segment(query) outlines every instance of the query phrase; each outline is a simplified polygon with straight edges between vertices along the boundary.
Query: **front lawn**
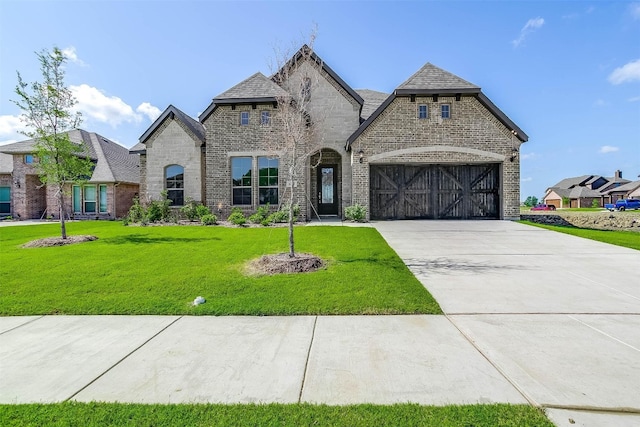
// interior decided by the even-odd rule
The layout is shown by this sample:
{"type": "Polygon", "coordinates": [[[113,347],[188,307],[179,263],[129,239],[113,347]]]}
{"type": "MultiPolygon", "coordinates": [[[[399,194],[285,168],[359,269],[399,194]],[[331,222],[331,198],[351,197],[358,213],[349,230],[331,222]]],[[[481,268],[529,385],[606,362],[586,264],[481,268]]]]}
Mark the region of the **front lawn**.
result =
{"type": "Polygon", "coordinates": [[[119,222],[88,221],[68,224],[69,235],[88,234],[98,236],[99,240],[66,246],[24,249],[19,246],[34,239],[59,235],[59,224],[0,228],[0,315],[75,314],[133,314],[260,315],[347,314],[441,314],[440,307],[374,228],[342,227],[296,227],[297,251],[313,253],[328,261],[327,268],[312,273],[254,277],[246,275],[244,269],[246,262],[262,255],[287,251],[287,228],[233,228],[193,226],[125,227],[119,222]],[[198,296],[203,296],[207,303],[194,307],[189,304],[198,296]]]}
{"type": "Polygon", "coordinates": [[[536,223],[529,221],[520,221],[522,223],[550,230],[572,235],[589,239],[633,249],[640,250],[640,232],[628,231],[598,230],[564,226],[555,226],[536,223]]]}
{"type": "Polygon", "coordinates": [[[43,426],[160,426],[322,426],[386,426],[457,427],[463,426],[486,427],[553,427],[552,423],[539,410],[529,406],[508,404],[449,406],[444,407],[422,406],[414,404],[333,406],[301,404],[235,405],[156,405],[93,403],[62,403],[58,404],[0,405],[0,424],[4,426],[28,427],[43,426]]]}

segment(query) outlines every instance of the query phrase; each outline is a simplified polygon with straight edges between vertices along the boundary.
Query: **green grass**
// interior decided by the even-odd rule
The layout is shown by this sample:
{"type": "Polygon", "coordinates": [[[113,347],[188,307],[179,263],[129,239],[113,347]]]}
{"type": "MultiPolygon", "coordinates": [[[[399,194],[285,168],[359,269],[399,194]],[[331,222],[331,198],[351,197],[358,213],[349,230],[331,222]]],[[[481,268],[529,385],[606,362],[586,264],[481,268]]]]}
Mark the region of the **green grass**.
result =
{"type": "Polygon", "coordinates": [[[508,404],[449,406],[444,407],[422,406],[414,404],[333,406],[301,404],[235,405],[152,405],[97,403],[62,403],[54,404],[0,405],[0,424],[5,427],[52,426],[78,427],[105,426],[294,426],[363,426],[480,427],[553,427],[552,423],[539,410],[529,406],[508,404]]]}
{"type": "Polygon", "coordinates": [[[528,221],[520,221],[522,223],[554,231],[572,235],[602,242],[633,249],[640,250],[640,233],[631,231],[614,231],[604,230],[584,229],[575,227],[561,226],[555,226],[535,223],[528,221]]]}
{"type": "Polygon", "coordinates": [[[118,222],[88,221],[68,224],[69,235],[91,234],[100,237],[96,241],[58,247],[24,249],[21,245],[34,239],[59,235],[58,224],[0,228],[0,315],[75,314],[138,314],[276,315],[329,314],[377,314],[442,313],[437,303],[376,231],[370,228],[332,227],[297,227],[295,233],[298,251],[313,253],[328,261],[327,268],[313,273],[252,277],[243,272],[246,262],[262,255],[287,251],[287,228],[249,228],[245,229],[195,226],[127,227],[118,222]],[[208,301],[194,308],[189,304],[200,295],[208,301]]]}

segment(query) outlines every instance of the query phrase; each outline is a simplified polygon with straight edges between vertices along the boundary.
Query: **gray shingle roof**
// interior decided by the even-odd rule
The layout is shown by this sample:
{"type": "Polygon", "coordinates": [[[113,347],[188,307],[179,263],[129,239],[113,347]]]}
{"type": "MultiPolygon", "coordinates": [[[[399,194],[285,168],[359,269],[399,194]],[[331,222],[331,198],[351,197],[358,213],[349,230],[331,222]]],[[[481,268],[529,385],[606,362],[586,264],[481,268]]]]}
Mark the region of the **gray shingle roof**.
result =
{"type": "MultiPolygon", "coordinates": [[[[89,182],[114,182],[139,183],[140,179],[139,168],[139,160],[138,156],[130,154],[128,149],[96,133],[79,129],[68,131],[69,140],[77,144],[81,144],[85,146],[87,150],[88,157],[96,162],[96,166],[89,182]]],[[[0,147],[0,152],[11,154],[33,153],[37,140],[31,139],[0,147]]]]}
{"type": "Polygon", "coordinates": [[[361,118],[365,120],[372,115],[375,110],[390,96],[390,94],[367,89],[356,89],[355,91],[363,98],[364,102],[361,113],[361,118]]]}
{"type": "Polygon", "coordinates": [[[214,96],[214,101],[231,100],[237,101],[246,100],[250,100],[266,98],[272,98],[275,100],[276,97],[284,96],[288,96],[287,92],[271,80],[259,72],[258,72],[224,92],[215,97],[214,96]]]}
{"type": "Polygon", "coordinates": [[[640,188],[640,180],[636,181],[631,181],[617,187],[610,189],[609,188],[609,192],[631,192],[638,188],[640,188]]]}
{"type": "Polygon", "coordinates": [[[173,105],[169,105],[157,119],[152,124],[139,139],[139,143],[130,149],[130,153],[140,153],[145,151],[146,147],[142,145],[167,118],[175,118],[180,121],[203,143],[205,142],[205,130],[202,124],[189,116],[173,105]]]}
{"type": "Polygon", "coordinates": [[[437,91],[441,94],[444,90],[463,91],[472,91],[479,92],[481,88],[465,80],[430,63],[426,63],[425,65],[397,88],[397,91],[405,91],[403,90],[418,91],[422,90],[431,91],[437,91]]]}
{"type": "Polygon", "coordinates": [[[586,182],[593,178],[593,175],[585,175],[576,177],[566,178],[562,180],[550,188],[557,189],[555,188],[564,189],[569,189],[582,184],[584,185],[586,182]]]}

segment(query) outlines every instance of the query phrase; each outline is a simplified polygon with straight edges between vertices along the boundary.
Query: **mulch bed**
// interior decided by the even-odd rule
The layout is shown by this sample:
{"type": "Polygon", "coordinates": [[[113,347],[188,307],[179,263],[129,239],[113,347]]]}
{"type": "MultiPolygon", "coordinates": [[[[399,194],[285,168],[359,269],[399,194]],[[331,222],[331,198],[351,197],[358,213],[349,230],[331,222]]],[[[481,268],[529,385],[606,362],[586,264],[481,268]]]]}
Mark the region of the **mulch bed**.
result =
{"type": "Polygon", "coordinates": [[[24,248],[33,248],[48,247],[68,245],[78,243],[97,240],[98,239],[96,236],[88,235],[75,235],[71,236],[67,236],[66,240],[59,237],[50,237],[41,239],[33,240],[21,246],[24,248]]]}
{"type": "Polygon", "coordinates": [[[295,257],[290,257],[289,253],[279,253],[281,254],[264,255],[258,259],[250,262],[248,266],[249,272],[253,274],[259,274],[270,275],[288,273],[302,273],[315,271],[323,267],[324,263],[321,258],[311,254],[301,253],[296,254],[295,257]]]}

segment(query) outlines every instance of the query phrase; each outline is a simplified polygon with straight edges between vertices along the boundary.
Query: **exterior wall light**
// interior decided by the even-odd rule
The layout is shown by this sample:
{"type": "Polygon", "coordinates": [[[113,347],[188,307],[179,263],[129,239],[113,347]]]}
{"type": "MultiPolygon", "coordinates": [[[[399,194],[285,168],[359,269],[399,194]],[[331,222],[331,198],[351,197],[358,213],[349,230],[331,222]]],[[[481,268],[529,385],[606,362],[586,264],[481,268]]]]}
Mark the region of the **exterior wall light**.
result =
{"type": "Polygon", "coordinates": [[[359,163],[363,163],[364,153],[364,152],[361,148],[358,153],[359,157],[359,163]]]}

